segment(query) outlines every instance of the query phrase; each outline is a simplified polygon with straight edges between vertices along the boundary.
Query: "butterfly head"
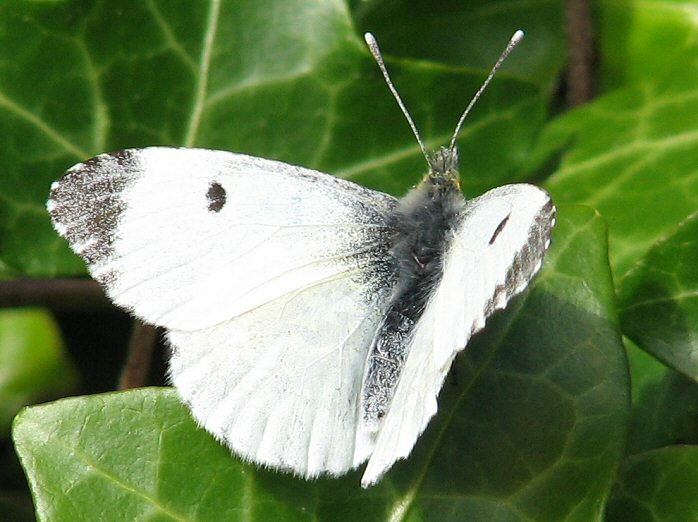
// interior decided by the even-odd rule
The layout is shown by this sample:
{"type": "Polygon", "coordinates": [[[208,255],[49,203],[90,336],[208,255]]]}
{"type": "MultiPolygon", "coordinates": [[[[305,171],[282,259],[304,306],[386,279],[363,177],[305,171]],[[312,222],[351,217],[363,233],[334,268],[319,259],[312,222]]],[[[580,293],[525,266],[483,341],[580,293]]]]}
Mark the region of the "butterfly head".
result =
{"type": "Polygon", "coordinates": [[[426,157],[429,165],[429,172],[426,179],[433,185],[438,185],[451,184],[459,188],[458,153],[455,147],[441,147],[426,157]]]}
{"type": "Polygon", "coordinates": [[[429,164],[430,170],[434,173],[442,173],[453,172],[457,174],[458,170],[458,156],[457,149],[451,148],[441,147],[433,153],[427,156],[427,160],[429,164]]]}

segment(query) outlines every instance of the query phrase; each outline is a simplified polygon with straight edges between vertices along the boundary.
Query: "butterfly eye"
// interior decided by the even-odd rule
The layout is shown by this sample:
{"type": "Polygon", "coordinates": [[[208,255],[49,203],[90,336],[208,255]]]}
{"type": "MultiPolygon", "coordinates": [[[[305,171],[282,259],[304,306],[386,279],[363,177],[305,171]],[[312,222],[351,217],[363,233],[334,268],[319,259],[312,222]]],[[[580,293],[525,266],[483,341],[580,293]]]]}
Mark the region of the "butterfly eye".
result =
{"type": "Polygon", "coordinates": [[[492,245],[496,239],[498,235],[502,232],[511,214],[508,214],[498,225],[494,231],[492,236],[490,240],[489,239],[489,244],[492,245]]]}
{"type": "Polygon", "coordinates": [[[222,209],[226,202],[226,191],[220,183],[216,182],[212,182],[209,186],[208,190],[206,195],[208,203],[208,211],[217,213],[222,209]]]}

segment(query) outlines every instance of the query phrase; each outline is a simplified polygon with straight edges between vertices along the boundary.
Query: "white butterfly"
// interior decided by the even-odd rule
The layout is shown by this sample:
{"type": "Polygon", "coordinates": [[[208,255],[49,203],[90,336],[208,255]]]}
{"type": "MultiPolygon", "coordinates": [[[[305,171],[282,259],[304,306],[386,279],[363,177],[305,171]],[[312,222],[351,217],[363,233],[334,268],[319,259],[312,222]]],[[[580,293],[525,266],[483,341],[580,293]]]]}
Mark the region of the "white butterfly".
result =
{"type": "MultiPolygon", "coordinates": [[[[527,184],[507,185],[466,202],[459,190],[455,139],[461,124],[480,90],[460,120],[450,147],[426,156],[431,169],[422,182],[401,200],[316,171],[245,155],[211,150],[157,147],[104,154],[72,167],[52,188],[47,206],[55,228],[84,259],[90,272],[114,302],[148,323],[165,327],[171,348],[170,379],[200,425],[244,459],[306,477],[342,474],[368,460],[361,485],[371,486],[399,459],[407,456],[437,408],[436,398],[453,359],[491,314],[524,289],[540,267],[549,242],[556,209],[545,191],[527,184]]],[[[374,39],[366,38],[393,91],[374,39]]],[[[483,89],[509,50],[522,35],[517,33],[488,78],[483,89]]]]}

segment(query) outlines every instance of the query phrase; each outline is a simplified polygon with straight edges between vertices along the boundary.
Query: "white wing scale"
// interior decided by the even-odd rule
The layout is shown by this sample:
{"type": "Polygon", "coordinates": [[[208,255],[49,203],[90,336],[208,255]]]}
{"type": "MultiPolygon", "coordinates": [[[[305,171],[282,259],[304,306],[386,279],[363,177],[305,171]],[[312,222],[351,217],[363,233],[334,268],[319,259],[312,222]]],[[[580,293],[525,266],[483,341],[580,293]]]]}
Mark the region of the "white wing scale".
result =
{"type": "Polygon", "coordinates": [[[376,482],[395,461],[407,456],[437,409],[436,399],[455,355],[464,348],[472,335],[483,327],[488,316],[505,306],[511,297],[521,292],[540,268],[555,220],[555,210],[547,193],[532,185],[518,184],[496,188],[479,197],[467,202],[463,220],[455,230],[443,260],[443,276],[415,327],[409,352],[388,412],[384,419],[361,483],[366,487],[376,482]]]}
{"type": "Polygon", "coordinates": [[[170,378],[201,425],[245,459],[308,477],[324,474],[340,474],[363,462],[371,449],[359,454],[355,452],[355,435],[359,419],[358,401],[367,349],[380,319],[385,300],[378,295],[366,295],[364,282],[351,276],[341,276],[290,294],[212,328],[196,331],[168,331],[168,338],[174,348],[170,363],[170,378]]]}

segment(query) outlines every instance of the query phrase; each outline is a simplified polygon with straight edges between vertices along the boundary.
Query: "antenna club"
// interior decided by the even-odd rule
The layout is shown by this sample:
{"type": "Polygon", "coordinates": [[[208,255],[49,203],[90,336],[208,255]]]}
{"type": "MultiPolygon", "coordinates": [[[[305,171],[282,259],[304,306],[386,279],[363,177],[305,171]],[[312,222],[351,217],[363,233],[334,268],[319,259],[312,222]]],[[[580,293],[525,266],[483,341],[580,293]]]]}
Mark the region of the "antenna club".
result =
{"type": "Polygon", "coordinates": [[[372,33],[368,32],[364,33],[364,39],[366,43],[369,47],[370,48],[377,45],[376,40],[372,33]]]}
{"type": "Polygon", "coordinates": [[[514,45],[518,44],[524,37],[525,35],[524,31],[519,29],[520,30],[515,31],[515,32],[511,38],[510,42],[514,45]]]}

